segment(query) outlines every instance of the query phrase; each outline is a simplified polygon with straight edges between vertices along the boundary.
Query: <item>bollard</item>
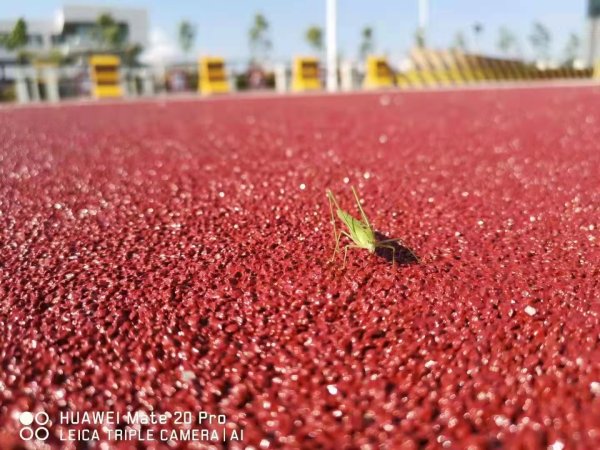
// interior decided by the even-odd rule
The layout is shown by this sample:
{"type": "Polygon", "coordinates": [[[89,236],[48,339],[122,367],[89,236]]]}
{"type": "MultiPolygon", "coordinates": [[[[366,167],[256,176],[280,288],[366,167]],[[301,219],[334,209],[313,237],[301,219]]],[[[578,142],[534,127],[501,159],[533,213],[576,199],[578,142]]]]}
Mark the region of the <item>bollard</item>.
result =
{"type": "Polygon", "coordinates": [[[47,67],[43,69],[43,74],[46,85],[46,95],[49,102],[55,103],[60,101],[60,97],[58,83],[59,79],[58,74],[58,69],[55,67],[47,67]]]}
{"type": "Polygon", "coordinates": [[[29,92],[25,75],[24,70],[21,67],[15,68],[15,90],[18,103],[25,104],[30,102],[29,92]]]}
{"type": "Polygon", "coordinates": [[[285,64],[278,64],[274,67],[275,77],[275,84],[276,92],[281,93],[286,93],[288,89],[287,70],[285,64]]]}
{"type": "Polygon", "coordinates": [[[237,90],[237,79],[236,74],[233,70],[229,70],[227,78],[228,78],[230,92],[236,92],[237,90]]]}
{"type": "Polygon", "coordinates": [[[138,74],[137,73],[136,69],[127,69],[122,71],[122,75],[125,83],[126,88],[125,92],[127,97],[137,97],[139,94],[137,88],[136,78],[138,74]]]}
{"type": "Polygon", "coordinates": [[[355,83],[355,70],[352,63],[349,61],[344,61],[341,65],[340,69],[341,85],[341,89],[344,91],[350,91],[354,90],[356,86],[355,83]]]}
{"type": "Polygon", "coordinates": [[[31,94],[31,99],[35,102],[39,102],[41,99],[41,95],[40,91],[38,75],[37,71],[32,67],[28,67],[25,71],[29,72],[29,76],[25,76],[29,81],[30,92],[31,94]]]}
{"type": "Polygon", "coordinates": [[[151,96],[155,94],[155,89],[154,82],[151,71],[145,68],[141,70],[142,84],[142,94],[145,96],[151,96]]]}

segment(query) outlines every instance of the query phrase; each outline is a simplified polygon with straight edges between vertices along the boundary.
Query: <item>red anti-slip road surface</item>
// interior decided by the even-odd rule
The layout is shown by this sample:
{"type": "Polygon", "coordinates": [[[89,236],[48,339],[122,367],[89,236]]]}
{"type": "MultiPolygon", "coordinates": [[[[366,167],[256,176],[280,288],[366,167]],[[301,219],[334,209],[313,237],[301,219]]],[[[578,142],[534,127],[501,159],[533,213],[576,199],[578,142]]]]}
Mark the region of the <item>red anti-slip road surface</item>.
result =
{"type": "MultiPolygon", "coordinates": [[[[0,110],[0,448],[21,445],[19,416],[24,411],[48,413],[51,448],[74,446],[59,439],[86,426],[60,424],[60,411],[201,411],[226,415],[227,424],[207,426],[219,432],[244,431],[243,441],[216,442],[214,447],[359,449],[395,448],[600,448],[599,298],[600,294],[600,88],[578,88],[363,95],[106,104],[0,110]],[[415,265],[402,250],[394,267],[384,257],[351,248],[346,269],[340,257],[330,264],[333,241],[325,189],[333,189],[343,207],[357,214],[349,186],[357,186],[373,226],[387,237],[400,237],[422,260],[415,265]]],[[[142,441],[137,448],[205,448],[212,443],[142,441]]],[[[91,441],[90,448],[132,448],[132,442],[107,442],[105,432],[116,425],[96,426],[104,445],[91,441]]]]}

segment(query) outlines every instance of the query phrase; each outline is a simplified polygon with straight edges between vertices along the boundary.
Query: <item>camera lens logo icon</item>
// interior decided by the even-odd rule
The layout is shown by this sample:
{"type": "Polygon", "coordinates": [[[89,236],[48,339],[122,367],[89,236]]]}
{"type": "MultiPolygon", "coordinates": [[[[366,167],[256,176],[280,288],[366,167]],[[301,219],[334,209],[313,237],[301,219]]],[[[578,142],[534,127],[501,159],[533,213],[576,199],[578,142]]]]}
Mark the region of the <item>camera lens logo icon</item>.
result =
{"type": "Polygon", "coordinates": [[[20,414],[19,420],[22,426],[19,434],[22,440],[27,441],[34,439],[41,441],[46,440],[49,436],[49,430],[45,426],[49,421],[49,417],[47,413],[43,412],[39,412],[34,415],[33,413],[27,411],[20,414]],[[35,431],[31,425],[35,423],[37,426],[35,431]]]}

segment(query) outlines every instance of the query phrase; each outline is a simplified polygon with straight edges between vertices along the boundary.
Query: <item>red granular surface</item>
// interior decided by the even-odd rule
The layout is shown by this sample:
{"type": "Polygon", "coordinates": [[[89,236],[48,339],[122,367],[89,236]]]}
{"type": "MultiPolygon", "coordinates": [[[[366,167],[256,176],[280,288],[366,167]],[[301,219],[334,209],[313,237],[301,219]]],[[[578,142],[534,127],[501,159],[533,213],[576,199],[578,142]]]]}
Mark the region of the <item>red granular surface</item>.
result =
{"type": "MultiPolygon", "coordinates": [[[[0,110],[0,439],[3,449],[19,443],[19,412],[44,410],[51,416],[49,445],[60,448],[60,432],[78,428],[59,425],[59,411],[206,411],[227,416],[227,429],[244,430],[244,442],[215,443],[232,448],[528,448],[600,448],[599,294],[600,238],[600,88],[547,89],[429,93],[394,93],[348,96],[133,103],[0,110]],[[344,207],[357,215],[349,186],[357,186],[372,224],[386,236],[400,237],[421,257],[421,264],[391,264],[382,257],[351,248],[346,269],[340,258],[330,264],[333,241],[325,190],[331,187],[344,207]]],[[[138,448],[163,448],[166,442],[140,442],[138,448]]],[[[106,447],[131,448],[131,441],[106,447]]]]}

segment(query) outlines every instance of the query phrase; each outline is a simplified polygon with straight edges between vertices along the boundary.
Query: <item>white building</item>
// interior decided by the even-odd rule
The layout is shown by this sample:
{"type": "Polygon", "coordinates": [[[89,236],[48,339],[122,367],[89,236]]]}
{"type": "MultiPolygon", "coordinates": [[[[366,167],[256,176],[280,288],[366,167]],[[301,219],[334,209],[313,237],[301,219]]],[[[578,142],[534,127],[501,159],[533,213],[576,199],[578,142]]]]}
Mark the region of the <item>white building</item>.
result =
{"type": "MultiPolygon", "coordinates": [[[[24,50],[46,52],[57,50],[66,55],[94,49],[97,45],[93,39],[94,27],[99,16],[103,14],[110,14],[121,28],[124,36],[126,44],[146,46],[148,42],[148,15],[146,10],[141,8],[127,8],[103,6],[91,6],[67,5],[57,12],[54,19],[43,21],[24,18],[27,24],[28,44],[24,50]]],[[[0,20],[0,35],[10,34],[17,22],[17,18],[10,20],[0,20]]],[[[0,47],[0,61],[10,61],[15,59],[15,54],[0,47]]]]}
{"type": "Polygon", "coordinates": [[[588,16],[587,20],[588,32],[588,36],[586,44],[586,48],[585,59],[587,64],[591,66],[600,61],[600,0],[589,0],[588,7],[588,16]]]}

